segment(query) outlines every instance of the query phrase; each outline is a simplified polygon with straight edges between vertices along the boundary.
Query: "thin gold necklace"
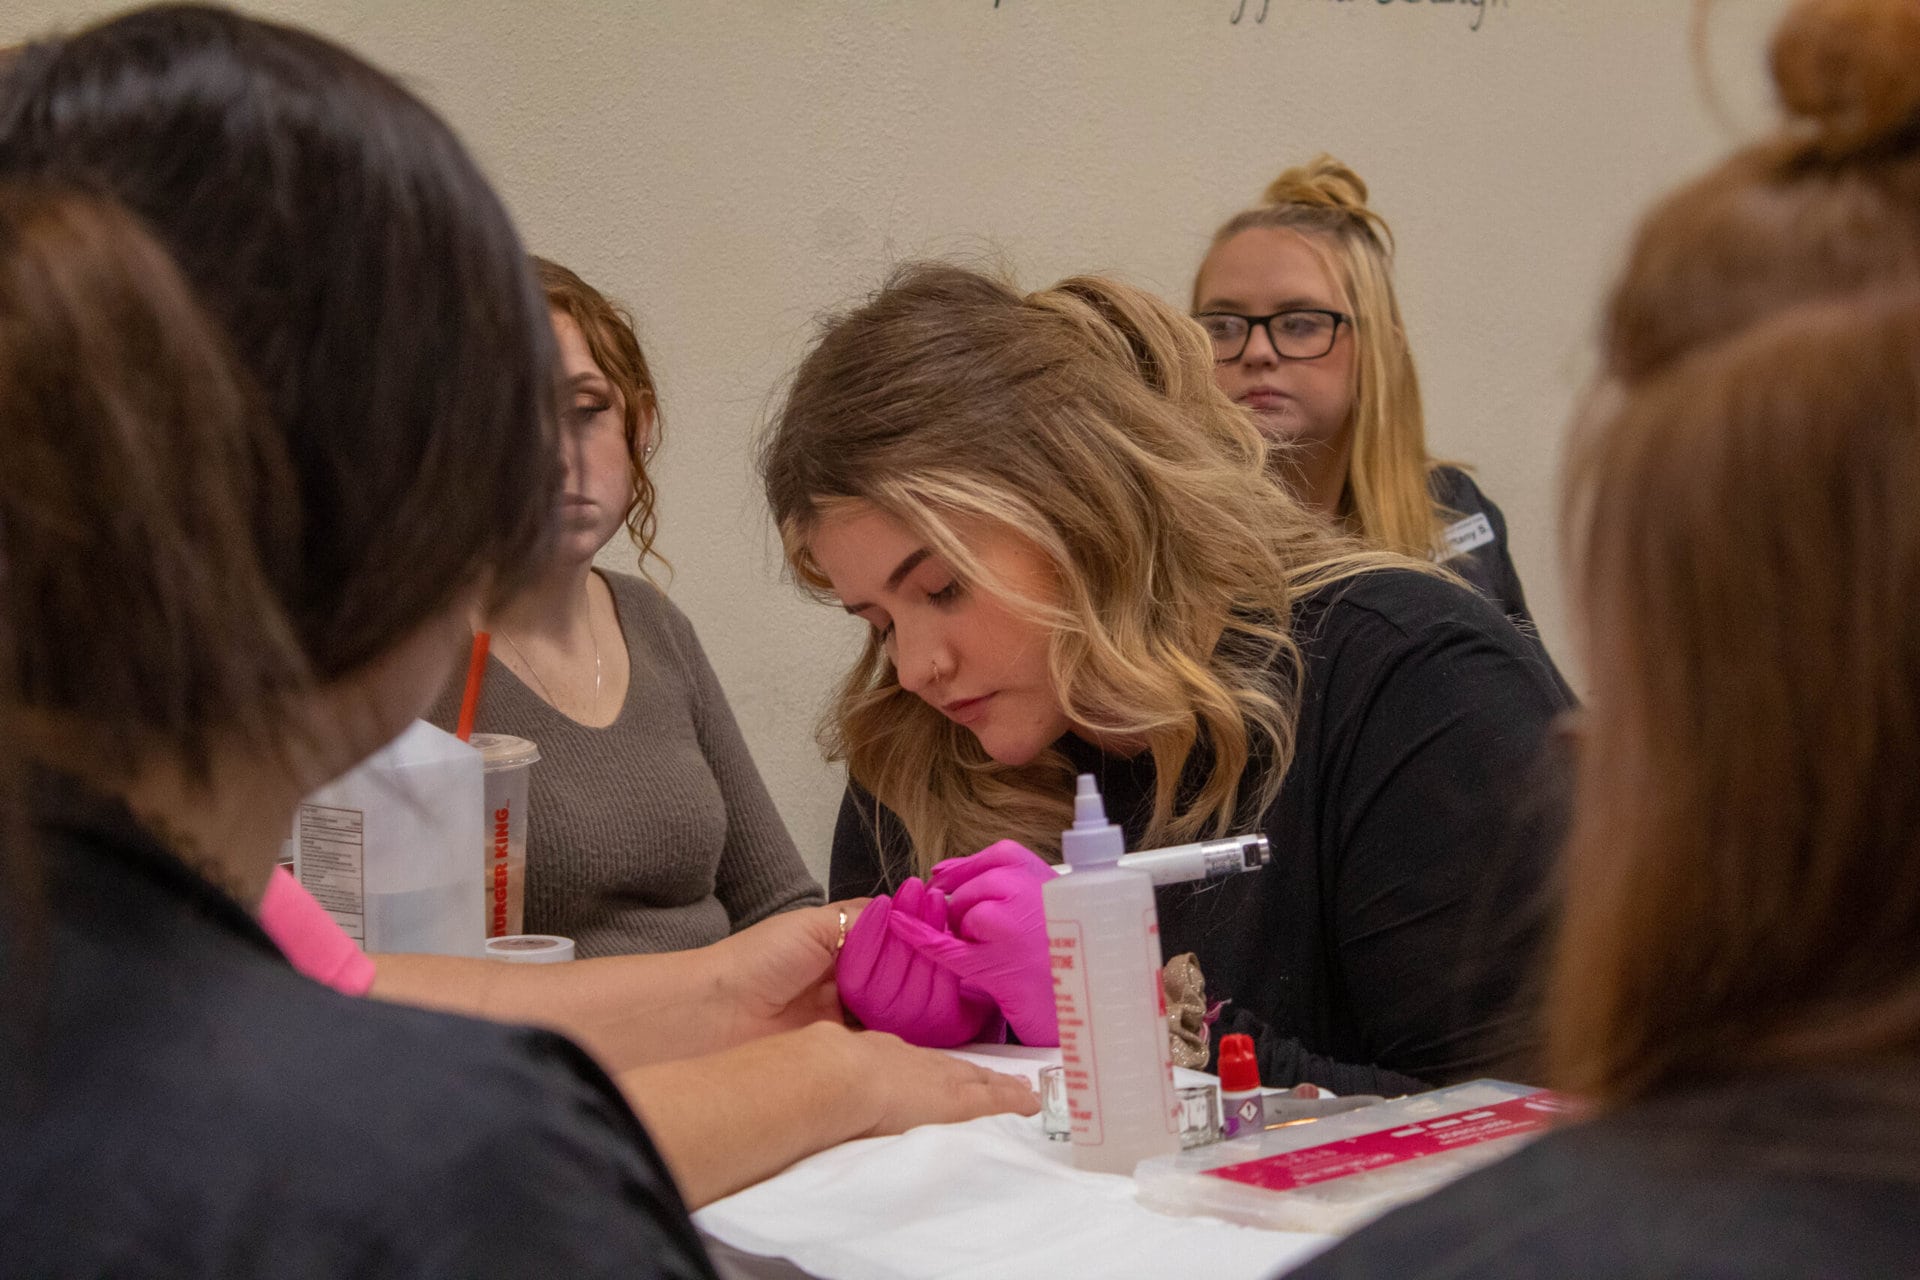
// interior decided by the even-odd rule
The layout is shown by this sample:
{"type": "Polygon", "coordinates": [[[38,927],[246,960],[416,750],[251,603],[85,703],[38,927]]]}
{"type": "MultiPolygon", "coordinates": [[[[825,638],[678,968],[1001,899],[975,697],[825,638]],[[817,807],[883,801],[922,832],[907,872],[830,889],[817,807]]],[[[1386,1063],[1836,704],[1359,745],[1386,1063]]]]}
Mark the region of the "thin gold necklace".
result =
{"type": "MultiPolygon", "coordinates": [[[[543,680],[534,664],[509,633],[502,629],[499,633],[527,669],[546,700],[559,711],[559,703],[543,680]]],[[[597,715],[602,685],[602,660],[596,632],[589,617],[589,633],[593,648],[595,664],[595,678],[591,705],[588,711],[589,716],[597,715]]]]}

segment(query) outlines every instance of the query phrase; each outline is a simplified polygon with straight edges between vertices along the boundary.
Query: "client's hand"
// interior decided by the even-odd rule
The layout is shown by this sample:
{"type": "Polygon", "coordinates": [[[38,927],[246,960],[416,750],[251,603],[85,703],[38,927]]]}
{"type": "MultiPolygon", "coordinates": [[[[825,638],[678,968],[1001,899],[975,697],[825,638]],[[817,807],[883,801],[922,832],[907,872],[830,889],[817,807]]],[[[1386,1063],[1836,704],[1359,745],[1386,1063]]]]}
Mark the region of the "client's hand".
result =
{"type": "Polygon", "coordinates": [[[947,896],[948,938],[912,928],[895,928],[926,954],[960,975],[963,990],[982,994],[992,999],[1023,1043],[1042,1047],[1059,1043],[1041,887],[1058,874],[1053,867],[1014,841],[1001,841],[973,855],[944,861],[934,866],[928,880],[936,894],[947,896]]]}
{"type": "Polygon", "coordinates": [[[840,914],[843,909],[851,926],[867,903],[863,898],[820,907],[799,909],[772,916],[710,947],[719,983],[719,999],[734,1026],[733,1041],[793,1029],[820,1020],[841,1020],[841,1009],[834,978],[836,950],[840,936],[840,914]]]}
{"type": "Polygon", "coordinates": [[[618,1081],[669,1163],[689,1207],[696,1208],[768,1176],[806,1155],[854,1138],[898,1133],[922,1124],[962,1121],[1000,1112],[1035,1113],[1039,1102],[1022,1078],[995,1073],[937,1051],[914,1048],[889,1035],[822,1022],[786,1034],[767,1037],[714,1054],[652,1064],[620,1073],[618,1081]]]}
{"type": "Polygon", "coordinates": [[[860,1106],[871,1108],[861,1118],[865,1125],[856,1136],[877,1136],[898,1133],[923,1124],[959,1122],[1004,1111],[1033,1116],[1039,1109],[1038,1098],[1023,1078],[995,1072],[940,1051],[914,1047],[889,1034],[865,1031],[853,1033],[845,1048],[852,1054],[851,1075],[863,1083],[860,1106]]]}
{"type": "Polygon", "coordinates": [[[850,930],[839,959],[838,982],[840,1001],[868,1028],[892,1033],[919,1046],[948,1047],[979,1039],[995,1020],[992,999],[964,991],[954,970],[902,937],[903,928],[953,942],[947,931],[947,899],[916,878],[907,880],[894,895],[874,898],[850,930]]]}

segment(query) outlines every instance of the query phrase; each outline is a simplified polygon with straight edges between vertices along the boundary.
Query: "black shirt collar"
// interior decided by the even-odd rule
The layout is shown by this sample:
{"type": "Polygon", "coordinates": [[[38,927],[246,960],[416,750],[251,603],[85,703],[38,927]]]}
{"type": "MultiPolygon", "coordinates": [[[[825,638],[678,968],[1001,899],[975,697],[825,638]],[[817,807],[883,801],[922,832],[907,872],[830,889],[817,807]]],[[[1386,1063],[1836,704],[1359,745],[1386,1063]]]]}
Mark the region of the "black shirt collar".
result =
{"type": "Polygon", "coordinates": [[[82,895],[106,877],[136,880],[142,889],[160,892],[180,907],[286,963],[283,954],[261,927],[253,913],[175,855],[140,824],[124,802],[69,775],[37,769],[29,776],[29,808],[36,837],[33,855],[45,858],[49,885],[56,897],[82,895]]]}

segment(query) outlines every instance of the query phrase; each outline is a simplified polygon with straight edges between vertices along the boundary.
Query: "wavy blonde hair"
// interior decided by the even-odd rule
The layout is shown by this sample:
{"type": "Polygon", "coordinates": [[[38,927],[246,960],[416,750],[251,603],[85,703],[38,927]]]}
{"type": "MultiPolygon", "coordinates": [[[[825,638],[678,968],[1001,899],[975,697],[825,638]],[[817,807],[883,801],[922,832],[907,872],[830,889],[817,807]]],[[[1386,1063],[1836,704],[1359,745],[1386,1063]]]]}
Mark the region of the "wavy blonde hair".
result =
{"type": "MultiPolygon", "coordinates": [[[[997,595],[1047,628],[1049,672],[1065,713],[1077,730],[1145,743],[1158,772],[1146,840],[1156,843],[1214,835],[1272,803],[1292,756],[1302,658],[1286,624],[1298,595],[1365,569],[1406,563],[1335,534],[1267,477],[1265,440],[1213,383],[1210,345],[1196,322],[1143,292],[1108,280],[1080,276],[1028,296],[996,278],[952,265],[905,266],[867,303],[832,320],[799,369],[760,454],[770,504],[796,578],[824,598],[832,592],[808,545],[821,520],[853,503],[869,504],[911,528],[971,586],[997,595]],[[1059,591],[1053,600],[1018,597],[984,571],[962,530],[971,522],[1013,531],[1047,559],[1059,591]],[[1179,784],[1196,751],[1205,751],[1205,773],[1189,791],[1179,784]]],[[[1057,858],[1060,831],[1071,820],[1072,769],[1054,749],[1022,767],[993,762],[971,734],[902,688],[877,635],[870,635],[822,729],[822,746],[907,827],[918,869],[1005,837],[1057,858]]]]}
{"type": "MultiPolygon", "coordinates": [[[[1419,384],[1392,280],[1393,239],[1387,222],[1367,204],[1368,188],[1359,176],[1335,158],[1322,154],[1306,165],[1287,169],[1266,188],[1261,204],[1233,216],[1213,235],[1208,252],[1245,231],[1258,228],[1292,231],[1320,258],[1351,316],[1356,345],[1354,399],[1351,413],[1352,451],[1347,484],[1347,518],[1353,531],[1370,545],[1415,556],[1429,556],[1444,548],[1444,522],[1428,487],[1428,473],[1438,464],[1427,452],[1419,384]]],[[[1195,274],[1192,305],[1199,308],[1206,260],[1195,274]]]]}

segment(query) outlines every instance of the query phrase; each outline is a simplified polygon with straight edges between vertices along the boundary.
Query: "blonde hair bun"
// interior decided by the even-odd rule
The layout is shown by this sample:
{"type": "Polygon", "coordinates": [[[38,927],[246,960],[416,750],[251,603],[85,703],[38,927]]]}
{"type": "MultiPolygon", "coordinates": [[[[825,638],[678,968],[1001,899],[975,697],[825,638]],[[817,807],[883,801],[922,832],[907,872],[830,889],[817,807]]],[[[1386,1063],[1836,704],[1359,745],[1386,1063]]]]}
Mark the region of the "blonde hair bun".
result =
{"type": "Polygon", "coordinates": [[[1263,193],[1263,203],[1270,205],[1301,205],[1342,210],[1363,215],[1367,210],[1368,187],[1357,173],[1332,156],[1322,153],[1305,165],[1288,168],[1270,183],[1263,193]]]}
{"type": "Polygon", "coordinates": [[[1775,34],[1771,50],[1771,71],[1786,110],[1814,126],[1818,150],[1840,156],[1871,147],[1920,120],[1920,4],[1912,0],[1799,0],[1775,34]]]}

